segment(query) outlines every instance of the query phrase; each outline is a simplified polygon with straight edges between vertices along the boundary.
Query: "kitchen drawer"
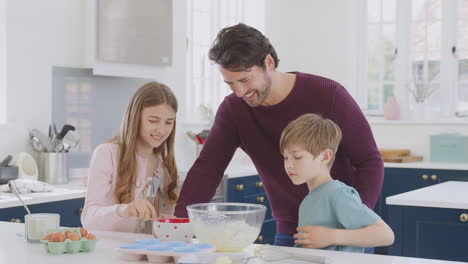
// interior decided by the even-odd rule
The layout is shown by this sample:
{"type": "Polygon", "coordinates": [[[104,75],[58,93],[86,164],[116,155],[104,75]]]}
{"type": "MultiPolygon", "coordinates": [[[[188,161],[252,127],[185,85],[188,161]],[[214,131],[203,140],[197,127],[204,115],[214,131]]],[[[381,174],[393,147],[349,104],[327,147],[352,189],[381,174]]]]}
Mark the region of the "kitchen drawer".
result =
{"type": "MultiPolygon", "coordinates": [[[[60,226],[73,227],[81,226],[81,221],[80,219],[81,211],[84,205],[84,198],[79,198],[81,199],[76,199],[54,202],[37,204],[29,205],[28,206],[32,213],[55,213],[60,214],[60,226]]],[[[27,213],[23,206],[18,207],[14,207],[10,208],[0,209],[0,221],[9,221],[19,219],[20,223],[24,223],[24,217],[27,213]]]]}
{"type": "Polygon", "coordinates": [[[258,175],[253,175],[255,176],[249,176],[230,179],[229,180],[229,187],[228,193],[232,192],[235,196],[240,195],[238,196],[243,196],[255,194],[264,192],[263,184],[260,179],[258,175]]]}
{"type": "Polygon", "coordinates": [[[273,218],[269,220],[264,222],[262,226],[261,231],[255,243],[264,244],[273,244],[276,233],[276,222],[273,218]]]}
{"type": "Polygon", "coordinates": [[[244,198],[244,202],[246,203],[259,204],[265,205],[267,208],[265,215],[265,220],[271,219],[272,218],[271,209],[269,203],[269,201],[266,195],[267,194],[261,193],[263,194],[258,194],[247,196],[244,198]]]}

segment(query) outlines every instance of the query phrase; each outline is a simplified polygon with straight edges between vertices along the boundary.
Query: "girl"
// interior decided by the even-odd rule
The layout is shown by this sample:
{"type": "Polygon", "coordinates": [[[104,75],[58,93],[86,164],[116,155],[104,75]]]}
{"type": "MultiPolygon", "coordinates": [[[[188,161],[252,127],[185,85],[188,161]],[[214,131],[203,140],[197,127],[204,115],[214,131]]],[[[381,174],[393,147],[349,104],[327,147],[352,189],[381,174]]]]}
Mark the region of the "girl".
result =
{"type": "Polygon", "coordinates": [[[152,222],[147,220],[155,219],[162,214],[173,215],[174,207],[178,197],[178,178],[176,164],[174,156],[174,146],[177,104],[176,97],[168,87],[160,83],[151,82],[142,86],[133,96],[126,110],[118,135],[107,142],[96,147],[90,162],[88,185],[84,208],[81,217],[82,224],[86,229],[125,232],[140,232],[151,234],[152,228],[152,222]]]}

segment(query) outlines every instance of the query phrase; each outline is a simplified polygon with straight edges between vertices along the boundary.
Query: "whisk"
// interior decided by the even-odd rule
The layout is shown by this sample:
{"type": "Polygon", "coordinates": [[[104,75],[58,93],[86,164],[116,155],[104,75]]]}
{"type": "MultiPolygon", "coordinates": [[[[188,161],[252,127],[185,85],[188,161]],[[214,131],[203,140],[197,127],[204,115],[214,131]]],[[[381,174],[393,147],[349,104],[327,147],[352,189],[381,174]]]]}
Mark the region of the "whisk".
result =
{"type": "Polygon", "coordinates": [[[324,256],[321,256],[304,253],[299,252],[291,253],[280,247],[275,247],[268,245],[262,245],[255,248],[254,252],[254,256],[258,257],[264,261],[276,261],[288,259],[292,259],[311,262],[317,263],[326,264],[332,263],[330,259],[324,256]]]}

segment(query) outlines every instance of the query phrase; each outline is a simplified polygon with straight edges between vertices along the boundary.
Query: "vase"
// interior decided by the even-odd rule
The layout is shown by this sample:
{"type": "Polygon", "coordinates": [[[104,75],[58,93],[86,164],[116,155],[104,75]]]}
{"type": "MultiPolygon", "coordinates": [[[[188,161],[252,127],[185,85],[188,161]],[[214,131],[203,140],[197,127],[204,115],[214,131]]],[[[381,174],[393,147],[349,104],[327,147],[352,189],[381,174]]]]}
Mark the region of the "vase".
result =
{"type": "Polygon", "coordinates": [[[415,120],[421,121],[426,120],[428,119],[427,110],[427,104],[423,102],[416,102],[413,107],[412,115],[412,119],[415,120]]]}
{"type": "Polygon", "coordinates": [[[384,116],[386,120],[399,120],[400,118],[400,108],[398,103],[395,97],[394,96],[390,96],[387,100],[387,101],[384,107],[384,116]]]}

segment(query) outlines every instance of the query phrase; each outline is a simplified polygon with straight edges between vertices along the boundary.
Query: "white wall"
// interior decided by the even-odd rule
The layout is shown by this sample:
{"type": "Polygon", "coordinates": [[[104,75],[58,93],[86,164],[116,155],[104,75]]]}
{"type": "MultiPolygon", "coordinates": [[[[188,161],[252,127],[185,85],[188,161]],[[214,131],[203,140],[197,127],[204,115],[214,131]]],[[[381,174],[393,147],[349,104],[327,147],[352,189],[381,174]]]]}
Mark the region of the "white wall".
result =
{"type": "MultiPolygon", "coordinates": [[[[301,71],[324,76],[336,80],[345,86],[353,95],[356,91],[357,48],[358,41],[356,33],[359,16],[359,5],[362,0],[351,0],[347,1],[337,0],[322,1],[318,0],[297,0],[293,2],[281,0],[269,0],[267,14],[267,34],[275,47],[281,60],[279,70],[284,71],[301,71]]],[[[458,132],[468,135],[468,124],[401,124],[376,122],[371,124],[378,146],[384,148],[410,148],[415,154],[423,155],[427,161],[429,157],[429,135],[447,132],[458,132]]]]}
{"type": "Polygon", "coordinates": [[[278,70],[283,71],[300,71],[319,75],[336,80],[349,89],[355,87],[355,68],[357,39],[356,35],[357,21],[357,1],[329,0],[325,1],[315,0],[296,0],[292,2],[281,0],[268,0],[267,5],[266,25],[267,35],[278,53],[280,61],[278,70]]]}
{"type": "Polygon", "coordinates": [[[76,0],[70,0],[66,1],[58,0],[32,1],[28,0],[15,0],[6,2],[7,24],[6,28],[7,38],[7,97],[8,125],[0,127],[0,159],[9,154],[14,154],[22,151],[33,152],[28,143],[28,128],[38,128],[45,133],[51,121],[52,93],[52,65],[76,67],[82,67],[85,61],[84,48],[84,32],[81,25],[82,21],[82,11],[86,1],[76,0]]]}
{"type": "Polygon", "coordinates": [[[468,135],[468,125],[466,124],[420,124],[383,124],[371,124],[372,129],[377,143],[380,148],[410,148],[415,155],[424,155],[424,160],[429,161],[430,157],[430,135],[449,132],[452,133],[459,133],[468,135]]]}
{"type": "Polygon", "coordinates": [[[6,80],[6,0],[0,0],[0,127],[6,120],[6,80]]]}

